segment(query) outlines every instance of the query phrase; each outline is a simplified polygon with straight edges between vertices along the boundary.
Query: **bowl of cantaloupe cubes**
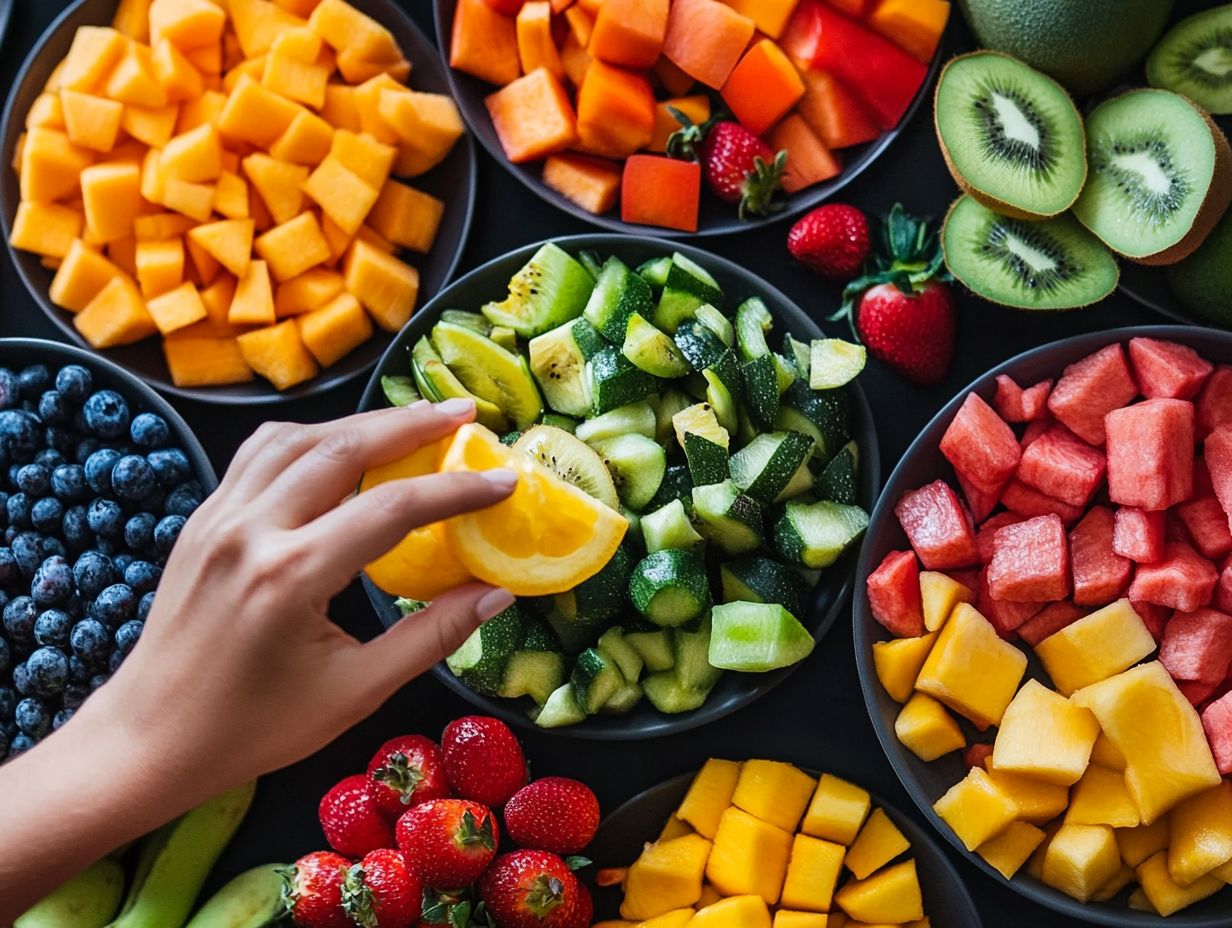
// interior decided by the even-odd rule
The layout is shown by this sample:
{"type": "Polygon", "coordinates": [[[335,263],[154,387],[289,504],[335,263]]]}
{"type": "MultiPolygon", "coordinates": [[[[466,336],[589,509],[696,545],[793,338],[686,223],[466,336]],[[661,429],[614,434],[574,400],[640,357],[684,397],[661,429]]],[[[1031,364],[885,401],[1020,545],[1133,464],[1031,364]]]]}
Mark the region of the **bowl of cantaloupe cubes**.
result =
{"type": "Polygon", "coordinates": [[[972,862],[1024,894],[1067,915],[1111,925],[1216,925],[1232,914],[1232,699],[1232,333],[1161,325],[1094,333],[1028,351],[987,374],[947,405],[921,434],[891,477],[862,551],[856,605],[857,655],[866,701],[890,761],[922,810],[972,862]]]}
{"type": "Polygon", "coordinates": [[[605,819],[587,853],[594,861],[596,928],[858,928],[863,925],[902,925],[908,928],[978,928],[981,922],[957,872],[922,828],[854,783],[830,773],[819,774],[780,761],[710,759],[697,774],[672,779],[637,796],[605,819]]]}
{"type": "Polygon", "coordinates": [[[253,0],[79,0],[49,27],[24,64],[6,105],[3,130],[6,164],[0,179],[0,212],[10,250],[29,291],[54,322],[77,343],[103,352],[162,390],[210,402],[270,402],[325,390],[368,370],[420,302],[444,285],[454,271],[471,218],[475,172],[473,148],[433,46],[396,5],[388,0],[253,0]]]}
{"type": "Polygon", "coordinates": [[[950,14],[949,0],[436,0],[437,30],[461,110],[481,143],[535,193],[580,218],[619,232],[651,225],[661,234],[726,234],[810,208],[834,194],[862,171],[884,150],[915,110],[937,66],[939,44],[950,14]],[[696,126],[689,139],[671,136],[685,126],[696,126]],[[736,149],[746,153],[738,159],[713,154],[736,149]]]}

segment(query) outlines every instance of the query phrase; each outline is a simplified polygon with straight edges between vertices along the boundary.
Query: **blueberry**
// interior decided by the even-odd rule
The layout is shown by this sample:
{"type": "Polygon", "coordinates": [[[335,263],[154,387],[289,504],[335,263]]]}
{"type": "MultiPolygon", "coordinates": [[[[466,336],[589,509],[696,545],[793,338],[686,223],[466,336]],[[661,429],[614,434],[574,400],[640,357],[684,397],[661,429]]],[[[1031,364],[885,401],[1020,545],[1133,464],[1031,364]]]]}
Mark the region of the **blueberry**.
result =
{"type": "Polygon", "coordinates": [[[33,633],[35,642],[41,646],[47,646],[63,648],[68,646],[70,631],[73,623],[68,613],[60,609],[48,609],[38,615],[35,621],[33,633]]]}
{"type": "Polygon", "coordinates": [[[55,388],[68,399],[76,403],[83,403],[92,390],[92,375],[88,369],[80,365],[72,364],[61,368],[57,373],[55,380],[55,388]]]}
{"type": "Polygon", "coordinates": [[[105,439],[116,439],[125,434],[128,429],[130,421],[130,413],[126,400],[115,391],[103,389],[91,394],[83,406],[83,415],[87,429],[96,436],[105,439]]]}
{"type": "Polygon", "coordinates": [[[193,479],[179,485],[168,494],[164,502],[163,512],[168,515],[180,515],[187,518],[203,503],[203,494],[200,484],[193,479]]]}
{"type": "Polygon", "coordinates": [[[12,526],[8,526],[5,531],[4,539],[5,545],[10,545],[15,537],[20,534],[20,530],[12,526]]]}
{"type": "Polygon", "coordinates": [[[44,442],[48,448],[60,453],[61,457],[75,452],[77,441],[73,432],[66,428],[55,425],[47,425],[44,430],[44,442]]]}
{"type": "Polygon", "coordinates": [[[13,737],[9,746],[7,758],[11,760],[27,752],[35,746],[36,741],[24,733],[20,733],[13,737]]]}
{"type": "Polygon", "coordinates": [[[0,547],[0,585],[7,585],[16,581],[20,575],[20,571],[18,567],[16,559],[11,549],[6,547],[0,547]]]}
{"type": "Polygon", "coordinates": [[[41,647],[31,654],[26,663],[34,692],[40,696],[49,697],[61,693],[68,681],[69,673],[67,656],[57,647],[41,647]]]}
{"type": "Polygon", "coordinates": [[[139,601],[136,615],[137,619],[143,622],[147,620],[155,600],[155,593],[152,591],[143,595],[139,601]]]}
{"type": "Polygon", "coordinates": [[[93,617],[111,628],[115,628],[134,616],[137,603],[137,596],[131,587],[124,583],[118,583],[110,586],[99,593],[94,602],[92,613],[93,617]]]}
{"type": "Polygon", "coordinates": [[[105,657],[110,643],[110,632],[98,619],[86,618],[74,625],[70,633],[70,645],[74,654],[87,664],[97,663],[105,657]]]}
{"type": "Polygon", "coordinates": [[[60,451],[53,447],[45,447],[35,455],[33,463],[46,468],[49,473],[66,462],[64,456],[60,451]]]}
{"type": "Polygon", "coordinates": [[[131,553],[122,551],[111,558],[112,559],[116,569],[121,576],[126,572],[128,568],[136,559],[131,553]]]}
{"type": "Polygon", "coordinates": [[[107,683],[110,678],[110,673],[99,673],[91,677],[88,684],[92,693],[107,683]]]}
{"type": "Polygon", "coordinates": [[[35,417],[23,411],[15,410],[6,410],[0,413],[0,439],[12,460],[29,460],[40,448],[42,436],[40,425],[35,417]]]}
{"type": "Polygon", "coordinates": [[[15,719],[20,730],[34,739],[39,739],[46,734],[50,726],[50,718],[47,708],[41,700],[33,697],[28,697],[21,700],[17,705],[14,712],[15,719]]]}
{"type": "Polygon", "coordinates": [[[32,598],[24,595],[13,598],[4,608],[2,618],[4,629],[10,641],[17,644],[29,643],[33,640],[34,623],[37,616],[38,610],[32,598]]]}
{"type": "Polygon", "coordinates": [[[42,393],[38,400],[38,416],[47,424],[58,424],[63,423],[71,419],[71,411],[69,401],[58,391],[53,389],[42,393]]]}
{"type": "Polygon", "coordinates": [[[31,519],[33,504],[32,500],[24,493],[18,492],[10,495],[6,501],[6,512],[9,525],[22,529],[30,527],[32,523],[31,519]]]}
{"type": "Polygon", "coordinates": [[[108,494],[112,492],[112,472],[117,462],[121,459],[122,455],[114,449],[108,448],[101,448],[90,456],[86,461],[84,467],[85,477],[88,485],[96,494],[108,494]]]}
{"type": "MultiPolygon", "coordinates": [[[[73,682],[66,685],[62,698],[64,709],[74,710],[80,706],[88,695],[88,688],[81,683],[77,682],[73,682]]],[[[70,657],[70,662],[74,659],[70,657]]]]}
{"type": "Polygon", "coordinates": [[[116,556],[121,550],[120,546],[116,539],[100,536],[95,540],[95,550],[109,557],[116,556]]]}
{"type": "Polygon", "coordinates": [[[75,588],[75,580],[73,572],[68,563],[62,556],[55,556],[47,559],[40,565],[35,574],[31,586],[31,595],[36,604],[46,607],[62,604],[71,596],[75,588]]]}
{"type": "Polygon", "coordinates": [[[0,675],[8,668],[11,661],[11,650],[8,642],[4,637],[0,636],[0,675]]]}
{"type": "Polygon", "coordinates": [[[53,716],[51,726],[53,731],[58,730],[71,719],[74,713],[73,709],[64,708],[57,711],[53,716]]]}
{"type": "Polygon", "coordinates": [[[25,531],[16,535],[10,544],[11,550],[16,560],[19,571],[23,576],[31,577],[45,558],[42,552],[40,536],[33,532],[25,531]]]}
{"type": "Polygon", "coordinates": [[[75,684],[83,685],[87,683],[92,673],[89,665],[74,653],[69,655],[69,666],[70,678],[75,684]]]}
{"type": "Polygon", "coordinates": [[[158,520],[156,516],[148,512],[141,512],[129,518],[125,524],[123,532],[125,544],[130,548],[136,550],[141,550],[152,544],[154,528],[158,520]]]}
{"type": "Polygon", "coordinates": [[[52,379],[51,374],[47,366],[42,363],[25,367],[17,376],[20,393],[23,399],[35,399],[52,386],[52,379]]]}
{"type": "Polygon", "coordinates": [[[185,517],[178,515],[168,515],[159,521],[154,530],[154,544],[158,551],[165,555],[170,553],[186,521],[185,517]]]}
{"type": "Polygon", "coordinates": [[[78,464],[61,464],[52,471],[50,478],[50,489],[55,496],[66,502],[73,502],[81,500],[89,494],[84,467],[78,464]]]}
{"type": "Polygon", "coordinates": [[[123,511],[119,503],[112,500],[101,498],[97,498],[91,502],[87,512],[87,519],[90,529],[99,535],[111,537],[119,534],[122,530],[123,511]]]}
{"type": "Polygon", "coordinates": [[[63,502],[52,496],[36,500],[31,510],[31,521],[35,529],[46,534],[58,533],[61,528],[61,524],[65,508],[63,502]]]}
{"type": "Polygon", "coordinates": [[[81,439],[77,445],[73,455],[75,462],[84,466],[90,457],[100,449],[101,445],[99,441],[91,437],[86,437],[81,439]]]}
{"type": "Polygon", "coordinates": [[[190,463],[185,453],[177,448],[152,450],[147,456],[147,461],[154,470],[160,483],[166,486],[173,486],[181,483],[192,476],[192,471],[190,463]]]}
{"type": "Polygon", "coordinates": [[[36,462],[19,466],[16,472],[14,482],[20,492],[36,498],[46,495],[50,489],[50,476],[49,470],[36,462]]]}
{"type": "Polygon", "coordinates": [[[170,441],[171,431],[167,422],[159,415],[152,413],[142,413],[134,417],[130,426],[130,437],[134,444],[143,449],[155,449],[163,447],[170,441]]]}
{"type": "Polygon", "coordinates": [[[79,556],[73,567],[74,578],[78,589],[83,597],[93,599],[104,589],[121,579],[110,558],[96,551],[86,551],[79,556]]]}
{"type": "Polygon", "coordinates": [[[119,459],[112,470],[111,483],[114,491],[121,499],[131,502],[141,500],[154,491],[157,485],[157,479],[154,471],[143,456],[129,455],[119,459]]]}
{"type": "Polygon", "coordinates": [[[31,685],[31,679],[25,661],[14,666],[12,673],[12,680],[14,688],[19,696],[29,696],[33,691],[31,685]]]}
{"type": "Polygon", "coordinates": [[[14,708],[17,702],[17,695],[14,689],[8,686],[0,686],[0,722],[6,722],[12,718],[14,708]]]}
{"type": "Polygon", "coordinates": [[[61,528],[66,543],[71,547],[79,550],[90,547],[94,540],[94,534],[89,525],[86,507],[78,505],[66,510],[62,521],[61,528]]]}
{"type": "Polygon", "coordinates": [[[162,568],[145,561],[135,561],[126,568],[124,575],[124,581],[136,594],[141,595],[156,589],[162,574],[162,568]]]}
{"type": "Polygon", "coordinates": [[[0,410],[6,410],[12,408],[18,404],[20,399],[19,387],[16,375],[10,369],[4,368],[0,370],[0,410]]]}
{"type": "Polygon", "coordinates": [[[43,559],[50,557],[65,557],[67,554],[67,550],[63,542],[58,538],[51,535],[47,535],[42,537],[39,543],[39,553],[43,559]]]}

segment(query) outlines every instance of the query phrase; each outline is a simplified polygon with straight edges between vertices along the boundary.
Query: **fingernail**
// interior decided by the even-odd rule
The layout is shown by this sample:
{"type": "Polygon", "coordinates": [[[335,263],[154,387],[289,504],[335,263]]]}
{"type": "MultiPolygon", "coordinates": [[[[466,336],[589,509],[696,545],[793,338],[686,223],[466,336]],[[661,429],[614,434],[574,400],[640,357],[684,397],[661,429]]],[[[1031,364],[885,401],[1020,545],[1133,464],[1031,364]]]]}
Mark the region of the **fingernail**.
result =
{"type": "Polygon", "coordinates": [[[435,410],[438,414],[448,418],[456,418],[464,415],[470,412],[474,409],[474,401],[462,398],[451,398],[435,405],[435,410]]]}
{"type": "Polygon", "coordinates": [[[480,476],[494,487],[505,492],[511,492],[516,486],[518,481],[518,477],[516,473],[510,470],[504,469],[496,469],[481,472],[480,476]]]}
{"type": "Polygon", "coordinates": [[[481,621],[486,621],[505,611],[516,602],[515,596],[504,588],[495,588],[483,596],[476,604],[475,611],[481,621]]]}

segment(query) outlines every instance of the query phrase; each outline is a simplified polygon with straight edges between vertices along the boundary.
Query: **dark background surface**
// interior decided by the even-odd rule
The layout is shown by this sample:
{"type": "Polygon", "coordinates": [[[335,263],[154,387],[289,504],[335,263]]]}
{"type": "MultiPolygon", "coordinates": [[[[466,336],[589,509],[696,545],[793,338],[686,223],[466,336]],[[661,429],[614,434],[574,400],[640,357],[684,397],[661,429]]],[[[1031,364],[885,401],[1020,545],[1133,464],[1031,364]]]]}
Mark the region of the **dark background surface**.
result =
{"type": "MultiPolygon", "coordinates": [[[[523,735],[534,775],[567,775],[589,782],[607,811],[661,780],[697,768],[708,756],[770,757],[826,770],[855,780],[920,819],[884,757],[866,713],[855,668],[850,620],[840,620],[812,657],[797,673],[763,700],[722,721],[687,734],[641,744],[579,742],[543,732],[523,735]]],[[[289,860],[324,845],[315,814],[319,797],[342,776],[362,771],[375,747],[393,735],[419,731],[436,737],[449,720],[468,712],[468,705],[427,676],[408,685],[375,715],[308,760],[263,779],[252,812],[216,870],[210,886],[252,865],[289,860]]],[[[1028,348],[1087,331],[1161,321],[1119,293],[1098,306],[1077,313],[1026,315],[963,297],[957,355],[948,381],[936,388],[917,388],[874,362],[860,378],[876,415],[886,477],[920,429],[949,398],[985,370],[1028,348]]],[[[897,142],[841,198],[871,212],[884,212],[899,200],[914,214],[940,216],[957,193],[936,147],[929,106],[923,106],[897,142]]],[[[554,236],[591,231],[590,227],[546,205],[481,152],[477,213],[459,274],[522,244],[554,236]]],[[[231,409],[183,401],[173,402],[200,437],[220,474],[243,439],[268,417],[312,423],[348,414],[356,408],[364,383],[358,380],[323,396],[278,406],[231,409]]],[[[838,306],[838,291],[792,262],[783,246],[790,223],[784,220],[758,232],[697,241],[701,246],[744,264],[784,291],[834,335],[845,335],[844,327],[823,321],[838,306]]],[[[968,883],[987,927],[1076,925],[993,883],[945,847],[968,883]]],[[[60,0],[17,0],[0,56],[0,79],[7,93],[19,64],[44,29],[66,4],[60,0]]],[[[19,280],[6,252],[0,263],[0,335],[57,338],[58,330],[44,317],[19,280]]],[[[340,624],[361,638],[376,634],[380,627],[358,582],[335,601],[332,614],[340,624]]],[[[430,0],[401,0],[421,28],[432,35],[430,0]]]]}

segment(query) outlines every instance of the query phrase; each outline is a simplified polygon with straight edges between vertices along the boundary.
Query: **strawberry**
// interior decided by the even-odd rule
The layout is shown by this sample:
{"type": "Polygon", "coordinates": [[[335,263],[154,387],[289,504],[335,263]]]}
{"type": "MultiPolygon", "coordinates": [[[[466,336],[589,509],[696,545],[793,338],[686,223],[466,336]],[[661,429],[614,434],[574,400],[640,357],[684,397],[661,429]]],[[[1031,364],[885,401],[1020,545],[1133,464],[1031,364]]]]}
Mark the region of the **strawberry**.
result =
{"type": "Polygon", "coordinates": [[[425,885],[433,889],[454,890],[470,885],[482,875],[494,858],[499,841],[499,829],[494,815],[488,808],[478,803],[459,799],[437,799],[411,808],[399,820],[396,827],[397,845],[406,857],[408,864],[419,874],[425,885]]]}
{"type": "Polygon", "coordinates": [[[327,792],[320,802],[318,810],[321,827],[330,846],[340,853],[353,857],[361,857],[370,851],[394,846],[393,826],[380,812],[369,793],[367,776],[353,775],[342,780],[327,792]]]}
{"type": "Polygon", "coordinates": [[[843,204],[831,204],[817,208],[800,219],[791,229],[788,238],[788,248],[793,257],[826,278],[845,282],[854,279],[859,273],[871,250],[869,223],[864,213],[855,207],[843,204]]]}
{"type": "Polygon", "coordinates": [[[479,882],[478,891],[487,911],[501,928],[586,928],[592,913],[589,896],[565,861],[557,855],[539,851],[521,850],[504,855],[497,860],[479,882]]]}
{"type": "Polygon", "coordinates": [[[284,882],[282,897],[288,913],[296,925],[302,928],[353,928],[353,924],[342,906],[342,888],[352,862],[335,852],[319,851],[302,856],[293,866],[279,870],[284,882]]]}
{"type": "Polygon", "coordinates": [[[407,735],[388,740],[374,755],[367,768],[368,788],[373,800],[382,813],[395,820],[412,805],[451,795],[445,774],[443,757],[439,747],[428,738],[418,735],[407,735]]]}
{"type": "Polygon", "coordinates": [[[392,849],[379,849],[369,853],[348,871],[341,893],[342,907],[354,923],[362,928],[409,928],[419,919],[422,910],[423,888],[418,875],[410,869],[403,854],[392,849]]]}
{"type": "Polygon", "coordinates": [[[845,288],[843,307],[831,319],[846,319],[873,356],[912,382],[923,385],[936,384],[945,378],[954,354],[957,323],[956,311],[935,228],[931,223],[908,216],[900,205],[896,205],[883,223],[879,223],[874,236],[877,243],[867,273],[845,288]]]}
{"type": "Polygon", "coordinates": [[[590,788],[577,780],[560,777],[547,777],[532,782],[513,796],[504,807],[504,819],[507,833],[511,839],[523,848],[547,851],[561,855],[576,854],[583,850],[593,838],[600,820],[599,802],[590,788]]]}
{"type": "Polygon", "coordinates": [[[445,772],[451,786],[458,796],[495,808],[503,806],[509,798],[526,784],[528,779],[526,763],[520,742],[506,724],[495,718],[476,716],[467,716],[450,723],[445,729],[441,739],[445,772]]]}
{"type": "Polygon", "coordinates": [[[671,157],[698,161],[699,148],[703,173],[709,187],[723,201],[738,205],[739,218],[744,221],[751,215],[766,215],[783,207],[775,198],[780,188],[788,156],[786,150],[775,153],[762,139],[738,122],[717,116],[700,125],[695,124],[684,114],[672,108],[671,112],[683,127],[669,138],[667,152],[671,157]]]}

